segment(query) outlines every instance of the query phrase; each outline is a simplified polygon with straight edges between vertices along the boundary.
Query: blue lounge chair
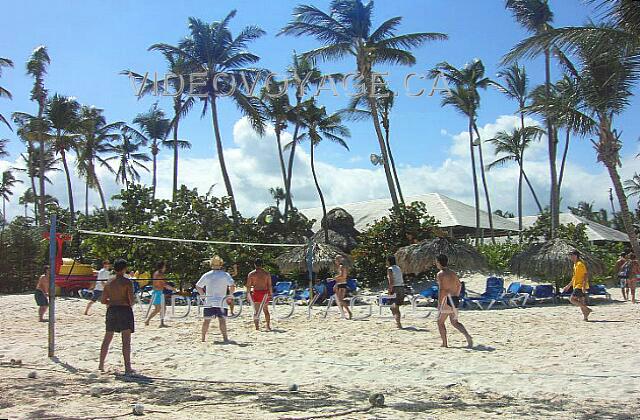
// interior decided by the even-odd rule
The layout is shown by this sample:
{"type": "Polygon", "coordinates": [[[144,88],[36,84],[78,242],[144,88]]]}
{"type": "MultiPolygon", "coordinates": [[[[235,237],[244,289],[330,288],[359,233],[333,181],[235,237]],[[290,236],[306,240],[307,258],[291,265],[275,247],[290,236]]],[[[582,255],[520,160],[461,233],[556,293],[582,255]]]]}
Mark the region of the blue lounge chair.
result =
{"type": "Polygon", "coordinates": [[[471,297],[466,296],[462,298],[462,306],[474,304],[478,306],[479,309],[491,309],[495,303],[499,303],[507,305],[506,301],[501,298],[505,295],[504,285],[504,281],[502,278],[492,277],[487,278],[485,292],[479,296],[471,297]]]}
{"type": "Polygon", "coordinates": [[[289,281],[284,281],[286,282],[277,282],[275,285],[273,293],[273,298],[281,296],[291,296],[293,293],[292,286],[293,288],[293,283],[289,281]]]}
{"type": "Polygon", "coordinates": [[[606,287],[602,284],[591,284],[587,292],[589,297],[596,296],[604,296],[607,300],[611,301],[611,296],[606,289],[606,287]]]}
{"type": "Polygon", "coordinates": [[[554,286],[549,284],[544,284],[542,285],[537,285],[534,289],[532,297],[533,301],[546,300],[552,300],[556,304],[556,295],[554,286]]]}
{"type": "Polygon", "coordinates": [[[518,292],[523,298],[523,300],[521,306],[524,307],[529,300],[532,295],[533,295],[534,291],[534,287],[530,285],[521,285],[519,290],[518,292]]]}

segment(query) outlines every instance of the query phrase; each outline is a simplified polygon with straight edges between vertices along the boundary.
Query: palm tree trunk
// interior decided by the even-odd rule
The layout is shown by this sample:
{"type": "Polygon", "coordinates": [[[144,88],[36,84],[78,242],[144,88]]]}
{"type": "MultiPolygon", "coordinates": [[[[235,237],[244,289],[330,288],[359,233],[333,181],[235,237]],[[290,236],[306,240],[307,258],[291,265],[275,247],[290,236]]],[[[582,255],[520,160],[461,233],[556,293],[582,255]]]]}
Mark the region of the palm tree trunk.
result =
{"type": "Polygon", "coordinates": [[[153,170],[152,177],[152,197],[154,200],[156,195],[157,175],[157,159],[158,149],[155,138],[154,140],[154,144],[152,147],[153,167],[152,172],[153,170]]]}
{"type": "Polygon", "coordinates": [[[395,163],[390,144],[390,134],[389,119],[387,114],[384,121],[385,135],[385,141],[389,157],[393,175],[395,182],[399,198],[401,203],[405,206],[405,201],[402,193],[399,178],[396,169],[395,163]]]}
{"type": "MultiPolygon", "coordinates": [[[[321,203],[323,215],[323,219],[321,220],[326,220],[326,216],[327,214],[325,200],[321,189],[318,180],[315,168],[314,151],[315,147],[312,140],[310,140],[310,150],[311,148],[310,154],[311,168],[314,181],[321,203]]],[[[328,227],[326,223],[324,223],[323,226],[324,235],[326,244],[329,244],[328,227]]]]}
{"type": "MultiPolygon", "coordinates": [[[[46,157],[45,152],[45,144],[44,133],[39,130],[40,159],[39,162],[39,202],[39,212],[40,226],[45,226],[45,161],[46,157]]],[[[45,106],[44,99],[39,99],[39,106],[38,117],[41,121],[43,116],[45,106]]],[[[41,125],[40,129],[41,130],[42,126],[41,125]]]]}
{"type": "MultiPolygon", "coordinates": [[[[520,113],[521,131],[522,135],[521,135],[518,160],[519,168],[518,191],[518,214],[519,236],[519,242],[522,243],[523,219],[523,179],[524,167],[523,169],[524,162],[525,142],[524,133],[525,129],[524,114],[523,112],[520,113]]],[[[522,110],[524,104],[520,103],[520,107],[522,110]]]]}
{"type": "Polygon", "coordinates": [[[175,121],[173,132],[173,152],[174,156],[173,175],[172,201],[175,202],[178,188],[178,164],[179,160],[178,145],[178,132],[180,111],[180,107],[181,99],[176,98],[176,102],[174,103],[175,121]]]}
{"type": "Polygon", "coordinates": [[[570,135],[571,131],[567,128],[565,142],[563,153],[560,170],[558,184],[558,190],[560,194],[561,187],[563,180],[565,167],[568,154],[570,139],[570,135]]]}
{"type": "MultiPolygon", "coordinates": [[[[278,150],[278,154],[285,191],[285,195],[286,193],[287,177],[284,159],[282,146],[281,141],[281,130],[276,127],[275,132],[278,150]]],[[[285,214],[287,214],[286,209],[286,201],[285,204],[285,214]]],[[[287,220],[286,216],[284,216],[285,224],[287,220]]],[[[279,209],[279,202],[277,199],[277,205],[279,209]]]]}
{"type": "Polygon", "coordinates": [[[88,218],[89,208],[88,200],[89,194],[89,183],[88,178],[85,183],[85,216],[87,216],[88,218]]]}
{"type": "Polygon", "coordinates": [[[475,243],[476,247],[479,243],[480,235],[480,212],[479,195],[475,159],[475,153],[473,143],[473,120],[471,117],[469,120],[468,134],[469,132],[469,141],[473,183],[474,193],[475,212],[476,220],[476,228],[475,243]]]}
{"type": "MultiPolygon", "coordinates": [[[[372,95],[368,95],[368,100],[370,105],[372,117],[382,156],[384,169],[389,191],[394,208],[399,206],[399,204],[397,195],[389,164],[389,158],[383,134],[380,125],[377,104],[375,99],[372,95]]],[[[367,86],[367,91],[371,93],[370,86],[367,86]]]]}
{"type": "Polygon", "coordinates": [[[545,90],[546,94],[545,115],[548,139],[548,148],[551,183],[550,200],[551,214],[551,239],[555,238],[557,228],[559,224],[559,205],[558,182],[556,163],[557,153],[557,143],[555,140],[555,134],[548,106],[550,95],[551,78],[550,67],[550,53],[549,49],[545,49],[545,90]]]}
{"type": "Polygon", "coordinates": [[[487,207],[488,216],[490,231],[491,239],[493,244],[495,244],[495,234],[493,224],[493,216],[487,182],[483,157],[482,145],[482,141],[477,126],[474,121],[474,130],[478,138],[479,161],[480,165],[480,169],[481,177],[483,185],[487,207]]]}
{"type": "Polygon", "coordinates": [[[108,214],[106,201],[104,195],[101,185],[96,175],[94,173],[94,180],[97,191],[98,190],[104,213],[105,219],[108,227],[110,224],[108,214]]]}
{"type": "Polygon", "coordinates": [[[61,150],[60,153],[65,173],[67,184],[69,203],[70,215],[71,221],[71,225],[74,226],[75,224],[75,211],[72,187],[69,169],[68,164],[66,158],[66,154],[64,150],[61,150]]]}
{"type": "Polygon", "coordinates": [[[213,125],[217,151],[221,170],[226,189],[230,200],[233,222],[237,225],[239,221],[237,208],[230,178],[226,167],[222,142],[219,130],[219,125],[218,121],[216,100],[215,96],[211,96],[211,110],[213,125]]]}
{"type": "Polygon", "coordinates": [[[609,127],[611,123],[608,120],[601,118],[599,140],[599,144],[597,145],[598,159],[604,164],[607,169],[617,196],[620,208],[620,214],[633,251],[636,255],[640,255],[640,247],[626,196],[617,168],[619,161],[619,146],[617,146],[618,140],[609,127]]]}
{"type": "MultiPolygon", "coordinates": [[[[285,192],[286,196],[285,205],[284,215],[285,221],[288,220],[288,213],[293,210],[293,206],[291,194],[291,185],[292,175],[295,153],[297,142],[296,140],[299,132],[300,126],[299,122],[297,120],[296,123],[293,135],[293,141],[291,145],[291,148],[288,161],[287,174],[285,188],[285,192]]],[[[297,95],[296,110],[296,121],[298,114],[299,109],[302,99],[301,97],[297,95]]]]}
{"type": "Polygon", "coordinates": [[[543,211],[543,209],[538,197],[525,171],[524,170],[522,171],[524,179],[527,184],[534,199],[538,208],[540,215],[543,211]]]}
{"type": "MultiPolygon", "coordinates": [[[[32,168],[29,170],[30,174],[30,180],[31,184],[34,209],[34,221],[37,225],[39,224],[38,209],[38,198],[36,190],[35,178],[33,175],[32,168]]],[[[34,163],[32,157],[29,158],[32,166],[34,163]]]]}

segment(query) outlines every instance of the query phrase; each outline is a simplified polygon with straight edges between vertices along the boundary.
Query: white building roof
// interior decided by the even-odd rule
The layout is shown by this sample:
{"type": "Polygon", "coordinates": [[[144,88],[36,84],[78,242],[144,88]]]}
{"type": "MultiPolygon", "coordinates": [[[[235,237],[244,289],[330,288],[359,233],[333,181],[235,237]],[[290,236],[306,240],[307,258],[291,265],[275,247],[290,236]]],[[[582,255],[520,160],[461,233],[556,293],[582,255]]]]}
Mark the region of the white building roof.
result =
{"type": "MultiPolygon", "coordinates": [[[[582,223],[586,225],[586,233],[589,241],[630,242],[627,234],[579,216],[569,213],[562,213],[559,215],[561,224],[565,225],[570,224],[578,225],[577,224],[582,223]]],[[[525,229],[533,226],[538,218],[538,216],[525,216],[523,219],[523,226],[525,229]]],[[[509,219],[517,225],[518,221],[518,217],[509,219]]]]}
{"type": "MultiPolygon", "coordinates": [[[[424,203],[429,214],[440,221],[440,226],[444,228],[466,228],[475,229],[475,208],[459,201],[437,193],[428,193],[404,198],[407,204],[417,201],[424,203]]],[[[391,199],[379,199],[326,207],[328,213],[332,208],[341,207],[354,217],[355,227],[358,231],[363,231],[376,220],[389,215],[389,209],[393,207],[391,199]]],[[[494,215],[493,218],[494,230],[518,232],[518,223],[511,220],[494,215]]],[[[312,229],[317,232],[321,227],[322,207],[299,210],[308,218],[316,220],[312,229]]],[[[480,211],[480,228],[489,230],[488,216],[486,212],[480,211]]]]}

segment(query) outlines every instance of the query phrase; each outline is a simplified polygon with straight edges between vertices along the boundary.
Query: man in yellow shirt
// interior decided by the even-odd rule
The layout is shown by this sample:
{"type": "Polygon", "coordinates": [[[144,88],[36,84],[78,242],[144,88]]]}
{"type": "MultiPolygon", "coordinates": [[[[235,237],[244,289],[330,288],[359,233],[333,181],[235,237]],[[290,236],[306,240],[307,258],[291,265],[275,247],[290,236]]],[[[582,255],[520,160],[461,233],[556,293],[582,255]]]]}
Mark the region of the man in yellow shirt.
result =
{"type": "Polygon", "coordinates": [[[579,251],[575,250],[568,254],[574,264],[573,269],[573,276],[571,282],[562,291],[567,292],[570,288],[574,288],[570,298],[570,302],[581,309],[585,321],[588,321],[588,317],[592,311],[586,304],[586,291],[588,288],[588,274],[586,266],[582,260],[579,251]]]}

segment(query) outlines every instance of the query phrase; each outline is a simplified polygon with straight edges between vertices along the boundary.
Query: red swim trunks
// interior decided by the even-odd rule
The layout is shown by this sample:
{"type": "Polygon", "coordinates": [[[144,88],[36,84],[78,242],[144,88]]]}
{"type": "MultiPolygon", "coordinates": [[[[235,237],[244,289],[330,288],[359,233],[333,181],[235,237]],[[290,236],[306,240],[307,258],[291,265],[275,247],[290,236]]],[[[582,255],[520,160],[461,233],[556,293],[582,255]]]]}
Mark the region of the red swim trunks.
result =
{"type": "MultiPolygon", "coordinates": [[[[266,295],[270,295],[268,290],[253,290],[251,293],[251,297],[254,303],[262,303],[263,300],[266,295]]],[[[267,301],[268,303],[268,298],[267,301]]]]}

